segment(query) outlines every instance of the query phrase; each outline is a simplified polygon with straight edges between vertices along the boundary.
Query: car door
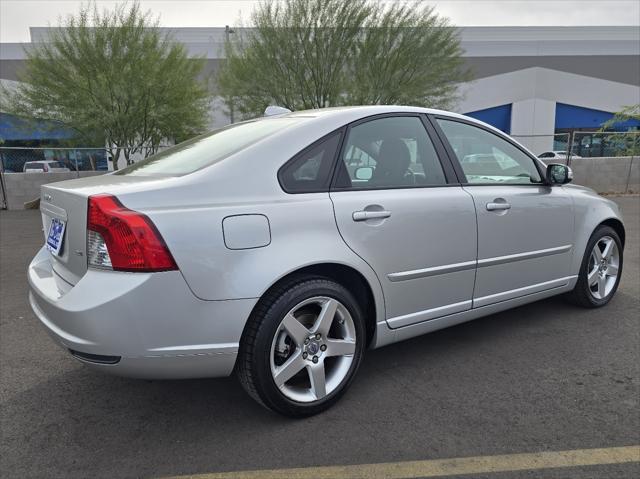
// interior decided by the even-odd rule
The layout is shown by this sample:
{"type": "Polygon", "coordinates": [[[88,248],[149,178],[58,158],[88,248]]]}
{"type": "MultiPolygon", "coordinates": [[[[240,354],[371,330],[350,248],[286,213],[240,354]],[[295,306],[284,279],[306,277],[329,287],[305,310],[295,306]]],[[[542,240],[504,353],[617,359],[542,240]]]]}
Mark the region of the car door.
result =
{"type": "Polygon", "coordinates": [[[542,169],[537,161],[508,139],[480,125],[445,117],[436,117],[435,124],[448,143],[447,147],[460,176],[465,182],[463,188],[473,196],[477,212],[478,234],[478,263],[473,300],[475,308],[566,285],[570,279],[570,263],[573,252],[573,211],[571,198],[561,186],[549,186],[543,179],[542,169]]]}
{"type": "Polygon", "coordinates": [[[432,141],[427,132],[427,127],[435,134],[432,127],[419,115],[386,116],[366,119],[349,127],[337,162],[336,177],[330,193],[340,234],[349,247],[372,267],[378,276],[384,292],[387,322],[392,329],[470,309],[474,282],[476,253],[476,220],[472,197],[459,186],[441,143],[432,141]]]}

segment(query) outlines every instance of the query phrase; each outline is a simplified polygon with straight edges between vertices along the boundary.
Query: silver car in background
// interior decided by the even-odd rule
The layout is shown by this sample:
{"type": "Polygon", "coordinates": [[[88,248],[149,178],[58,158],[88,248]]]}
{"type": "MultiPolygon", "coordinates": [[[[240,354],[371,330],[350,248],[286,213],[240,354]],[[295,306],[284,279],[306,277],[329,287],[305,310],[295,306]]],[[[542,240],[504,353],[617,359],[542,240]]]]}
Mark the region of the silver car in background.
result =
{"type": "Polygon", "coordinates": [[[288,416],[317,414],[337,401],[352,381],[365,351],[564,292],[575,302],[586,307],[602,307],[613,297],[621,277],[625,232],[617,205],[586,188],[568,185],[572,173],[566,165],[544,165],[533,154],[493,127],[458,114],[413,107],[372,106],[297,112],[238,123],[182,143],[115,173],[42,186],[41,207],[46,243],[29,265],[30,303],[40,321],[56,342],[84,364],[114,374],[144,378],[178,378],[228,376],[234,371],[249,394],[265,406],[288,416]]]}

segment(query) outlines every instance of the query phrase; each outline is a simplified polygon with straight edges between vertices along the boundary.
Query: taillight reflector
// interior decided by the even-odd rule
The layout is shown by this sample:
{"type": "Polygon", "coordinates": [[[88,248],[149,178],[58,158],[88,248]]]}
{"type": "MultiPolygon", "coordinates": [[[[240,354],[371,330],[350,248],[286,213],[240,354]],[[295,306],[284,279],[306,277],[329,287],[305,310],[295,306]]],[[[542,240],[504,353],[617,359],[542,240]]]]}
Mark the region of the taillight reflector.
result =
{"type": "MultiPolygon", "coordinates": [[[[177,270],[177,266],[161,235],[151,220],[144,214],[128,209],[113,195],[102,194],[89,197],[88,202],[87,229],[99,234],[104,241],[108,254],[106,258],[110,259],[110,264],[104,265],[116,271],[147,272],[177,270]]],[[[101,257],[89,251],[94,241],[88,244],[88,257],[101,257]]]]}

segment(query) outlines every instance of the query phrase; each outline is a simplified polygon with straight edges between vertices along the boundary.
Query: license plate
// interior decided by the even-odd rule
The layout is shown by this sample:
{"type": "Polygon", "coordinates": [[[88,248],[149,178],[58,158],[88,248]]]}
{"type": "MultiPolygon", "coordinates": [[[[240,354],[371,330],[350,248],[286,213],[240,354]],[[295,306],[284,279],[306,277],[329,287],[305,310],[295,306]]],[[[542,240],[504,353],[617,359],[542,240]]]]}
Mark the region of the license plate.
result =
{"type": "Polygon", "coordinates": [[[57,256],[59,255],[61,249],[64,236],[65,229],[66,223],[59,219],[53,218],[51,222],[50,227],[48,233],[46,244],[47,249],[53,254],[57,256]]]}

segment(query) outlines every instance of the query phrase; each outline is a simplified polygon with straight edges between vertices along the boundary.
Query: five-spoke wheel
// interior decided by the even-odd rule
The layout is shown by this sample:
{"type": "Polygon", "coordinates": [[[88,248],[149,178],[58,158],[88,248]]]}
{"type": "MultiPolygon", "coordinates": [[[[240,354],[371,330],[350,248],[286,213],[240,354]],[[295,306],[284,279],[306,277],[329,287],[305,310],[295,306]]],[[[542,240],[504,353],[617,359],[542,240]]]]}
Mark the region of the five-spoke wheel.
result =
{"type": "Polygon", "coordinates": [[[603,236],[594,245],[589,259],[588,278],[588,282],[591,293],[596,299],[602,299],[609,295],[613,289],[617,281],[620,257],[618,248],[613,238],[609,236],[603,236]]]}
{"type": "Polygon", "coordinates": [[[613,296],[619,284],[623,263],[622,244],[619,236],[614,229],[606,225],[601,225],[594,232],[589,240],[581,266],[576,286],[569,296],[573,302],[582,306],[591,308],[603,306],[608,303],[613,296]]]}
{"type": "Polygon", "coordinates": [[[336,389],[344,379],[349,371],[356,348],[356,332],[352,316],[344,305],[336,299],[320,296],[310,298],[299,303],[286,314],[273,338],[270,357],[271,373],[276,384],[285,396],[295,401],[308,402],[321,399],[336,389]]]}
{"type": "Polygon", "coordinates": [[[286,415],[301,416],[314,414],[327,408],[336,401],[349,385],[361,360],[366,335],[361,306],[349,290],[342,285],[328,278],[303,276],[295,278],[269,293],[262,298],[246,327],[237,365],[238,376],[245,389],[262,404],[286,415]]]}

